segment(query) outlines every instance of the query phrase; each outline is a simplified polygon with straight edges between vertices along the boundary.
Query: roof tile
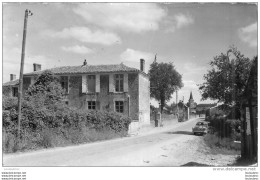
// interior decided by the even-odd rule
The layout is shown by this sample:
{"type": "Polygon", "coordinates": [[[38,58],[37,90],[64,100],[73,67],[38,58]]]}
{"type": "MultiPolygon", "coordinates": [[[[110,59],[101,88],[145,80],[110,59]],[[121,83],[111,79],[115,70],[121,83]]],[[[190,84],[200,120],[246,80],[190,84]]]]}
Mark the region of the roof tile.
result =
{"type": "Polygon", "coordinates": [[[12,86],[19,85],[19,79],[15,79],[17,80],[10,81],[3,84],[3,86],[12,86]]]}
{"type": "MultiPolygon", "coordinates": [[[[48,69],[49,70],[55,74],[72,74],[89,73],[100,73],[119,72],[141,72],[141,71],[135,68],[132,68],[127,66],[123,64],[118,64],[114,65],[94,65],[76,66],[67,66],[59,67],[48,69]]],[[[37,71],[25,74],[26,75],[36,75],[41,74],[44,70],[40,71],[37,71]]]]}

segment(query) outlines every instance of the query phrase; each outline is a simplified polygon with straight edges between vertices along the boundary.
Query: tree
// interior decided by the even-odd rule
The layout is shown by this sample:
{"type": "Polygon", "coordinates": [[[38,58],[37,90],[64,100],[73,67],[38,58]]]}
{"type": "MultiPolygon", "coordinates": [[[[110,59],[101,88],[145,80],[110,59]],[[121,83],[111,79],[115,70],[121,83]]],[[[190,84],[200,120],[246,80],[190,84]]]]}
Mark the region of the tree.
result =
{"type": "Polygon", "coordinates": [[[243,57],[245,56],[239,52],[236,47],[230,47],[226,54],[222,53],[214,58],[210,63],[211,68],[204,76],[205,82],[199,85],[199,89],[202,96],[202,100],[210,99],[214,100],[218,100],[218,102],[222,102],[228,105],[239,105],[239,102],[244,91],[246,86],[246,82],[248,78],[249,74],[250,66],[250,62],[249,58],[243,57]]]}
{"type": "Polygon", "coordinates": [[[161,114],[167,101],[170,100],[172,94],[177,90],[183,86],[182,80],[182,76],[177,72],[173,64],[171,63],[159,63],[155,60],[150,66],[149,74],[150,78],[150,87],[151,87],[150,91],[151,97],[155,98],[156,100],[160,102],[161,106],[161,114]]]}
{"type": "Polygon", "coordinates": [[[65,90],[63,89],[62,88],[57,78],[53,75],[51,71],[46,70],[46,71],[39,75],[35,82],[32,86],[30,86],[26,92],[25,99],[28,101],[34,102],[39,105],[53,105],[58,102],[60,103],[63,99],[65,94],[65,90]]]}

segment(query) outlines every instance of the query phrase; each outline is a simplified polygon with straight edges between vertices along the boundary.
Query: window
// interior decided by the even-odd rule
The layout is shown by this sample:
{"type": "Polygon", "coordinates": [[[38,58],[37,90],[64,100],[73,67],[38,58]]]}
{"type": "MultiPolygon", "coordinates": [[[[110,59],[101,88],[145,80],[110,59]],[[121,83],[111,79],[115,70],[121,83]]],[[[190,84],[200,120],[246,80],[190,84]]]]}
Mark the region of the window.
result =
{"type": "Polygon", "coordinates": [[[18,97],[18,87],[13,87],[12,90],[12,96],[14,97],[18,97]]]}
{"type": "Polygon", "coordinates": [[[88,75],[87,84],[88,82],[88,92],[93,93],[95,92],[95,87],[96,83],[95,79],[95,75],[88,75]]]}
{"type": "Polygon", "coordinates": [[[115,108],[116,112],[123,113],[124,111],[124,102],[122,101],[115,101],[115,108]]]}
{"type": "Polygon", "coordinates": [[[123,74],[116,74],[115,77],[115,91],[118,92],[123,92],[123,74]]]}
{"type": "Polygon", "coordinates": [[[88,109],[96,110],[94,109],[96,109],[96,102],[94,101],[88,101],[88,109]]]}
{"type": "Polygon", "coordinates": [[[61,84],[62,88],[66,90],[66,93],[68,93],[68,76],[61,76],[61,84]]]}

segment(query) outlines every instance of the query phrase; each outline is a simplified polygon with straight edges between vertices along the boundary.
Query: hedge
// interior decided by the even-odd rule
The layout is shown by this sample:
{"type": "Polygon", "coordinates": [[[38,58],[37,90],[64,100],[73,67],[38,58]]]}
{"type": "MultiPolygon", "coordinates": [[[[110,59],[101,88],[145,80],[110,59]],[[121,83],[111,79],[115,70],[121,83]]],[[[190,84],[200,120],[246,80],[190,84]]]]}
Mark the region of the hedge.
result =
{"type": "MultiPolygon", "coordinates": [[[[72,108],[58,101],[55,104],[38,106],[35,102],[24,101],[22,105],[21,136],[23,145],[19,145],[25,149],[33,149],[57,146],[60,144],[74,144],[106,139],[109,138],[126,136],[128,131],[128,127],[131,121],[129,117],[124,116],[120,113],[104,111],[84,110],[80,110],[72,108]]],[[[18,117],[17,108],[17,103],[12,99],[4,97],[3,106],[3,132],[5,136],[4,143],[7,143],[4,147],[4,152],[13,152],[15,148],[14,147],[10,148],[10,140],[16,135],[18,117]]]]}

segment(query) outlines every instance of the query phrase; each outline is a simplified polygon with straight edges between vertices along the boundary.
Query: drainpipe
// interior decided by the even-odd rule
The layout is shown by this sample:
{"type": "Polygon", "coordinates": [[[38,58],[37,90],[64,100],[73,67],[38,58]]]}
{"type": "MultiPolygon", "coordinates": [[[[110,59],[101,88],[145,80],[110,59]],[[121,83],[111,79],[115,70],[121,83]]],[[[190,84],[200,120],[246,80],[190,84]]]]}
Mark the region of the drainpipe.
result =
{"type": "Polygon", "coordinates": [[[130,117],[130,95],[127,96],[128,100],[128,117],[130,117]]]}

